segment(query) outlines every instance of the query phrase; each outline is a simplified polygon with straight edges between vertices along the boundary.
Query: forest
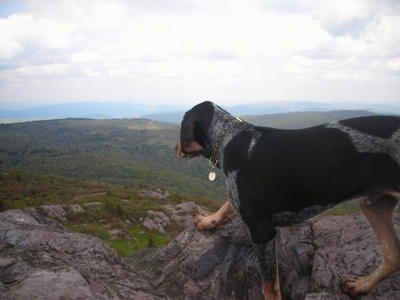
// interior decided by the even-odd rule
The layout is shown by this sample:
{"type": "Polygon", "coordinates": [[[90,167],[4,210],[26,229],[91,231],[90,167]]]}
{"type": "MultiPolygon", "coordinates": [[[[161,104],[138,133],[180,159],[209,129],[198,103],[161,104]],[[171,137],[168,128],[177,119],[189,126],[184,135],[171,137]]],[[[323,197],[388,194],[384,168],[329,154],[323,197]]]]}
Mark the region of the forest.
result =
{"type": "Polygon", "coordinates": [[[208,181],[207,176],[209,167],[207,160],[198,158],[191,160],[178,159],[174,149],[179,137],[179,126],[175,124],[154,122],[149,120],[139,119],[105,120],[77,119],[65,119],[63,120],[41,121],[0,125],[0,172],[4,174],[11,171],[20,171],[43,174],[49,174],[73,178],[123,185],[127,187],[159,187],[167,190],[222,199],[224,195],[224,184],[222,176],[218,176],[218,180],[212,183],[208,181]]]}

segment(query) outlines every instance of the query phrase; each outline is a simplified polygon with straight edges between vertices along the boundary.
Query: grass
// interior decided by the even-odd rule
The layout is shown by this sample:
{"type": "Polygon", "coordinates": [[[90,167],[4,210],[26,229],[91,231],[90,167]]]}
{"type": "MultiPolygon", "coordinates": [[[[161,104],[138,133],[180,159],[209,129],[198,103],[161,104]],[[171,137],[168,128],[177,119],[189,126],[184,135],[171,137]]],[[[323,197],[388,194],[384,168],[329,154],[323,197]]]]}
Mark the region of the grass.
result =
{"type": "Polygon", "coordinates": [[[124,257],[131,255],[136,251],[141,249],[159,247],[165,245],[169,240],[167,235],[160,234],[152,232],[146,232],[139,226],[135,225],[128,229],[131,236],[129,239],[123,238],[116,239],[110,242],[111,247],[116,251],[119,256],[124,257]]]}
{"type": "Polygon", "coordinates": [[[358,199],[355,199],[341,203],[322,213],[324,215],[345,215],[356,214],[360,212],[358,201],[358,199]]]}
{"type": "MultiPolygon", "coordinates": [[[[166,234],[149,231],[142,227],[141,222],[147,215],[147,210],[163,211],[161,206],[167,204],[176,205],[183,202],[192,201],[210,211],[216,211],[222,203],[200,197],[170,192],[170,196],[166,200],[160,201],[139,197],[140,187],[134,188],[103,183],[66,178],[51,175],[31,174],[19,172],[12,172],[8,174],[0,176],[0,211],[56,204],[63,206],[67,211],[70,204],[79,204],[85,212],[76,213],[68,212],[66,216],[67,221],[62,224],[71,231],[93,235],[99,238],[111,246],[120,257],[128,256],[137,251],[143,249],[163,246],[170,241],[184,229],[171,221],[166,234]]],[[[156,187],[145,187],[150,190],[156,190],[156,187]]]]}

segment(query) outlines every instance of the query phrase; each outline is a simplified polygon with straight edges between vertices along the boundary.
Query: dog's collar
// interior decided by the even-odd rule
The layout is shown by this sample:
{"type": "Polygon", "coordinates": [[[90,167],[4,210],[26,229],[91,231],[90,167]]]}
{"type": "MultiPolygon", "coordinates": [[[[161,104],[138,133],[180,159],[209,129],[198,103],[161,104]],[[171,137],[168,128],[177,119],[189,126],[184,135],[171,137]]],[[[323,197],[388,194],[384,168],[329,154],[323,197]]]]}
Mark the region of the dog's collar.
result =
{"type": "Polygon", "coordinates": [[[215,174],[214,169],[215,167],[218,163],[218,158],[219,150],[224,139],[227,133],[236,125],[244,122],[243,120],[238,117],[236,117],[226,123],[223,127],[219,134],[217,139],[212,150],[212,153],[209,160],[209,163],[211,167],[211,170],[209,174],[209,180],[214,182],[215,178],[215,174]]]}

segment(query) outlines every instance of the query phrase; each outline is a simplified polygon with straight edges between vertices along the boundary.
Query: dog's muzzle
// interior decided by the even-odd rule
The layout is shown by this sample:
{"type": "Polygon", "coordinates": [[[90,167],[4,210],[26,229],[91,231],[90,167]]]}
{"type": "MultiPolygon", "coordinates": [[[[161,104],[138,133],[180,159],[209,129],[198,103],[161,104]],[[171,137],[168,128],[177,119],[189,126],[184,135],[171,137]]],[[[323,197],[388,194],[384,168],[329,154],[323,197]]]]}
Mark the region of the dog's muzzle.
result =
{"type": "Polygon", "coordinates": [[[187,155],[186,154],[182,152],[181,144],[182,143],[178,142],[175,148],[176,151],[178,156],[181,158],[187,157],[187,155]]]}

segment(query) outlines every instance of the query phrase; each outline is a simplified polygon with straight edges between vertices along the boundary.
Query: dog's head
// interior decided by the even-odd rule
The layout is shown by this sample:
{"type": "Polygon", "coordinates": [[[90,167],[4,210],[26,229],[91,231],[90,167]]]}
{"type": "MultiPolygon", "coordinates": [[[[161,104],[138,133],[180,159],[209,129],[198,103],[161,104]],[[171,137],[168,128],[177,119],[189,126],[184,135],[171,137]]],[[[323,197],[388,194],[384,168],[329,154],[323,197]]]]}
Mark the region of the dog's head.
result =
{"type": "Polygon", "coordinates": [[[212,102],[206,101],[195,106],[190,110],[186,112],[182,121],[181,125],[180,140],[176,146],[176,150],[179,157],[191,158],[198,156],[203,156],[209,159],[213,150],[208,137],[209,130],[213,117],[214,111],[216,106],[212,102]]]}

